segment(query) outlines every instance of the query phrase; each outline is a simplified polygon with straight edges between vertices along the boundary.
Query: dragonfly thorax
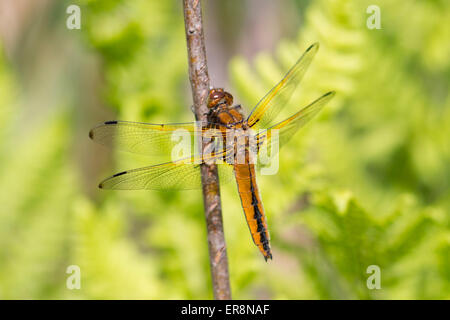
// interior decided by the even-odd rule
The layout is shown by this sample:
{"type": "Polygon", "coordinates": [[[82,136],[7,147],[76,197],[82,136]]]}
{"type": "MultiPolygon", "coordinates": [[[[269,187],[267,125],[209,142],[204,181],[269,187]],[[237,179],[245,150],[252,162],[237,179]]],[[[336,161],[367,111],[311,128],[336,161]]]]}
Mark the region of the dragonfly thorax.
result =
{"type": "Polygon", "coordinates": [[[244,123],[244,116],[240,105],[232,106],[233,99],[232,95],[222,89],[211,89],[208,99],[208,108],[210,109],[208,115],[208,122],[218,124],[228,128],[239,128],[246,129],[247,127],[244,123]]]}

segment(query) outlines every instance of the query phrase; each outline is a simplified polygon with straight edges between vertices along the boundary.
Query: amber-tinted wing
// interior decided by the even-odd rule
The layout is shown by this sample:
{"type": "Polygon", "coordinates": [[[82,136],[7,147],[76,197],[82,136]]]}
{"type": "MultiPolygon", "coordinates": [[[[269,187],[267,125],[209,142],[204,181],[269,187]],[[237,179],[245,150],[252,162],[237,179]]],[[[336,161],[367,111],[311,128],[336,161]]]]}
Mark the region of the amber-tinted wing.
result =
{"type": "Polygon", "coordinates": [[[96,142],[107,146],[114,147],[120,150],[146,155],[170,154],[172,149],[179,141],[173,138],[173,133],[178,130],[182,130],[191,134],[195,131],[195,123],[161,124],[142,123],[125,121],[107,121],[93,128],[89,133],[89,137],[96,142]]]}
{"type": "Polygon", "coordinates": [[[160,155],[164,156],[170,155],[175,146],[190,148],[192,154],[196,154],[194,146],[200,135],[204,137],[216,135],[219,130],[214,128],[198,129],[195,122],[185,123],[163,124],[157,124],[122,121],[107,121],[97,126],[90,131],[89,136],[94,141],[107,146],[114,147],[120,150],[151,156],[160,155]],[[183,138],[184,133],[188,139],[183,138]]]}
{"type": "MultiPolygon", "coordinates": [[[[191,158],[174,162],[170,162],[121,172],[114,175],[102,181],[99,185],[100,188],[105,189],[134,190],[143,190],[147,189],[156,190],[185,190],[201,188],[200,164],[193,162],[195,158],[191,158]]],[[[232,166],[220,162],[217,166],[219,170],[219,179],[220,183],[226,183],[232,180],[234,176],[232,170],[232,166]]]]}
{"type": "MultiPolygon", "coordinates": [[[[298,130],[305,126],[315,115],[319,113],[322,108],[334,97],[335,93],[334,91],[325,94],[290,117],[282,121],[263,131],[259,132],[256,136],[256,140],[260,150],[271,145],[276,142],[276,135],[274,130],[277,130],[278,134],[278,138],[279,148],[286,144],[298,130]]],[[[273,150],[276,152],[279,150],[273,150]]]]}
{"type": "Polygon", "coordinates": [[[272,125],[276,117],[282,109],[289,101],[295,89],[300,82],[319,48],[319,44],[315,43],[309,47],[296,63],[288,72],[283,79],[264,96],[253,109],[248,118],[247,121],[250,127],[267,128],[272,125]]]}

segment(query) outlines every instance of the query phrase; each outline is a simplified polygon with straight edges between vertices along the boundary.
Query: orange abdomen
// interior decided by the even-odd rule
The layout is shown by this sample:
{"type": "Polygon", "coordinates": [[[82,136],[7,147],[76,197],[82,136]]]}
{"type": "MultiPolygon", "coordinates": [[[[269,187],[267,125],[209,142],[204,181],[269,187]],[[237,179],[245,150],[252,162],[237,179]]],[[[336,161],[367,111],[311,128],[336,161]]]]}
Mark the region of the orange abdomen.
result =
{"type": "Polygon", "coordinates": [[[246,218],[247,223],[251,233],[254,242],[262,253],[266,260],[272,257],[270,246],[270,238],[264,211],[262,203],[256,181],[255,168],[254,164],[234,164],[234,170],[239,193],[246,218]]]}

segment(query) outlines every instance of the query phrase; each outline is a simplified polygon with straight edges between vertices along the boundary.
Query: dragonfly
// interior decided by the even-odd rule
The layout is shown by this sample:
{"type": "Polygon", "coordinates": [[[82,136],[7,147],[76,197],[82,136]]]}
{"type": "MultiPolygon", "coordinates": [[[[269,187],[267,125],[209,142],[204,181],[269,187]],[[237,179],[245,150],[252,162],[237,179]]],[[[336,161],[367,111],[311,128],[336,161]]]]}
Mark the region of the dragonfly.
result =
{"type": "Polygon", "coordinates": [[[250,159],[254,153],[258,154],[263,147],[272,146],[276,143],[279,148],[286,144],[298,130],[305,126],[335,95],[334,90],[326,93],[288,118],[277,122],[276,118],[288,103],[318,50],[320,44],[316,43],[308,48],[286,74],[254,107],[246,118],[240,105],[233,106],[233,96],[220,88],[211,88],[206,102],[208,108],[207,121],[199,127],[197,122],[161,124],[121,121],[107,121],[96,126],[90,131],[89,136],[95,142],[121,150],[146,155],[170,154],[179,141],[173,138],[174,133],[181,131],[186,132],[196,139],[213,140],[221,135],[225,141],[210,150],[205,149],[200,153],[194,150],[185,157],[168,162],[120,172],[102,181],[98,187],[102,189],[131,190],[184,190],[201,188],[200,164],[212,162],[217,163],[220,183],[235,180],[247,224],[253,241],[266,260],[273,259],[267,220],[257,182],[256,173],[258,162],[250,159]],[[246,137],[243,144],[238,145],[237,139],[231,139],[224,133],[237,130],[246,137]],[[250,146],[249,140],[255,141],[254,148],[250,146]]]}

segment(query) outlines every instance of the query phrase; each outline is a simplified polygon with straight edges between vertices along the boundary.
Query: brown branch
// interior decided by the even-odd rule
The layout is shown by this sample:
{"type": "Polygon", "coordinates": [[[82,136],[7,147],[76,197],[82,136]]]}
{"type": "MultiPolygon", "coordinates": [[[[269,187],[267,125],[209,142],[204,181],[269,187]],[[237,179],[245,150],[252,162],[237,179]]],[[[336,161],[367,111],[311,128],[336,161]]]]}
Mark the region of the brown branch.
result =
{"type": "MultiPolygon", "coordinates": [[[[209,252],[214,298],[220,300],[231,299],[231,293],[229,281],[228,262],[226,250],[226,244],[224,236],[220,194],[218,170],[216,164],[201,164],[201,177],[203,189],[203,195],[207,229],[209,252]]],[[[188,53],[189,75],[193,97],[194,109],[196,119],[204,123],[208,112],[206,102],[209,91],[209,77],[207,68],[206,53],[202,22],[201,0],[183,0],[185,25],[188,53]]],[[[202,147],[205,148],[206,144],[204,141],[202,147]]]]}

